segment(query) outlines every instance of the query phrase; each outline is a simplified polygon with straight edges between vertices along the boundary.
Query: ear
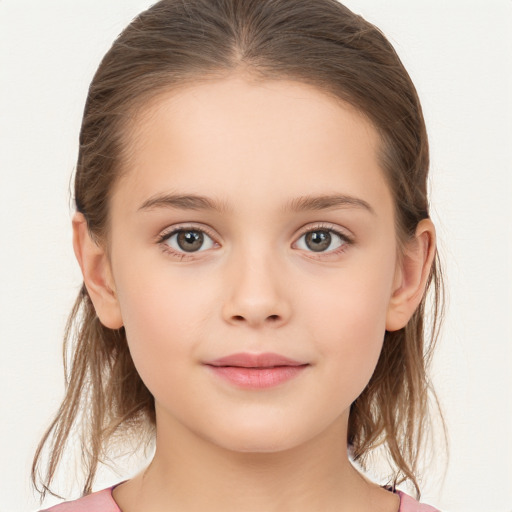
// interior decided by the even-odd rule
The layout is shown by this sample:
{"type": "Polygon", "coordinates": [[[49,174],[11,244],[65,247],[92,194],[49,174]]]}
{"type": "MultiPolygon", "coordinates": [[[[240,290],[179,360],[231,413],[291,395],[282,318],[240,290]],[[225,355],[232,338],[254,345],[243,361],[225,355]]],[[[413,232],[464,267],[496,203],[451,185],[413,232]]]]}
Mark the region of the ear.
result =
{"type": "Polygon", "coordinates": [[[388,307],[386,326],[386,331],[395,331],[405,327],[422,300],[430,271],[435,256],[436,244],[435,227],[430,219],[425,219],[419,222],[413,239],[407,242],[401,259],[397,264],[393,286],[393,292],[388,307]]]}
{"type": "Polygon", "coordinates": [[[114,282],[109,259],[104,249],[91,238],[84,215],[80,213],[75,213],[72,223],[73,229],[73,248],[82,272],[84,282],[97,314],[102,324],[106,327],[112,329],[120,329],[123,325],[120,308],[116,295],[114,282]]]}

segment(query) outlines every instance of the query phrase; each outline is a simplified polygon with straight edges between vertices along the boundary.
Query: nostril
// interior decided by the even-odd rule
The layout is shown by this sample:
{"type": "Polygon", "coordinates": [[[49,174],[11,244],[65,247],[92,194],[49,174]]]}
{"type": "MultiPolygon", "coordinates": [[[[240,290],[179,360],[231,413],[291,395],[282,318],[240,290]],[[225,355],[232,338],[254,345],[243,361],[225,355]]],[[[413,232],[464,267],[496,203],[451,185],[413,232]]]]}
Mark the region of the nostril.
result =
{"type": "MultiPolygon", "coordinates": [[[[267,318],[267,320],[271,322],[275,322],[279,320],[281,316],[274,314],[273,315],[269,315],[267,318]]],[[[235,321],[239,322],[243,322],[247,319],[242,315],[235,315],[231,318],[235,321]]]]}

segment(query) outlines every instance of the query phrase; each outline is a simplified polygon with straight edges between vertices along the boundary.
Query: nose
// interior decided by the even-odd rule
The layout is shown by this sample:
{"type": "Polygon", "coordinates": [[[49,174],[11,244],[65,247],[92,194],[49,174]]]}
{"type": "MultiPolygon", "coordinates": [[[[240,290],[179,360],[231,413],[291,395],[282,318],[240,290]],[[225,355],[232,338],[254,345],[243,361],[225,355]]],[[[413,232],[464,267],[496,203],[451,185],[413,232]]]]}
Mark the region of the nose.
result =
{"type": "Polygon", "coordinates": [[[225,298],[222,308],[222,314],[225,321],[235,325],[245,325],[255,328],[266,326],[280,327],[289,321],[291,314],[290,293],[294,293],[287,284],[283,269],[275,255],[253,251],[249,256],[247,253],[239,255],[230,262],[230,271],[224,284],[226,292],[225,298]]]}

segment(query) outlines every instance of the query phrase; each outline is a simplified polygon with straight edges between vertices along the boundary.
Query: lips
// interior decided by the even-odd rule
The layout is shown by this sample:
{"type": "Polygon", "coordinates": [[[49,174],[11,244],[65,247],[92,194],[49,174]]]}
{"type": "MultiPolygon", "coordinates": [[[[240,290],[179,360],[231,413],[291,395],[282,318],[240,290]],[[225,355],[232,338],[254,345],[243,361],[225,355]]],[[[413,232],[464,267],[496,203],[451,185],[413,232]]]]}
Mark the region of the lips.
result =
{"type": "Polygon", "coordinates": [[[273,353],[252,354],[246,353],[237,353],[205,363],[212,373],[238,387],[249,389],[259,389],[273,387],[285,382],[301,374],[310,364],[304,363],[273,353]]]}
{"type": "Polygon", "coordinates": [[[269,368],[279,366],[300,366],[306,363],[304,363],[288,358],[278,354],[270,353],[253,354],[247,353],[237,353],[206,363],[206,364],[219,367],[222,366],[232,366],[248,368],[269,368]]]}

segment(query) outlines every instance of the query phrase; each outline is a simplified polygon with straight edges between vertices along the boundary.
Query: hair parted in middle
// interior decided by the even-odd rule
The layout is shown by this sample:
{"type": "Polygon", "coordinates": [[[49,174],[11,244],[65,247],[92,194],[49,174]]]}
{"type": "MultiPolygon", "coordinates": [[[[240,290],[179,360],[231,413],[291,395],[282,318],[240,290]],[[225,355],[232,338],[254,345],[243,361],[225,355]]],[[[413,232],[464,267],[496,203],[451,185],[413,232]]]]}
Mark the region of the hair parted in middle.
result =
{"type": "MultiPolygon", "coordinates": [[[[420,104],[414,85],[391,44],[377,28],[335,0],[162,0],[139,15],[120,35],[104,57],[90,85],[82,123],[74,192],[77,210],[84,215],[93,240],[108,247],[110,195],[131,155],[125,142],[140,110],[158,95],[202,81],[217,80],[237,73],[253,81],[289,80],[311,85],[338,100],[350,105],[371,121],[380,136],[379,161],[394,200],[397,237],[402,244],[412,237],[419,222],[428,217],[427,182],[429,159],[427,135],[420,104]]],[[[91,490],[99,461],[108,457],[108,444],[114,435],[151,437],[155,423],[154,399],[138,375],[128,349],[124,329],[110,330],[100,323],[86,288],[82,286],[68,322],[65,338],[66,396],[56,417],[43,438],[34,459],[32,475],[35,486],[40,478],[43,496],[49,490],[72,429],[78,426],[85,451],[86,473],[84,494],[91,490]],[[39,476],[42,454],[48,444],[51,458],[45,474],[39,476]],[[79,426],[78,417],[87,420],[79,426]]],[[[426,372],[438,330],[442,307],[442,282],[437,254],[428,282],[434,298],[431,335],[425,336],[425,297],[405,328],[386,333],[380,358],[369,384],[351,406],[347,441],[352,458],[363,466],[373,448],[384,445],[391,459],[393,485],[409,479],[419,492],[417,473],[420,447],[428,427],[430,383],[426,372]]]]}

